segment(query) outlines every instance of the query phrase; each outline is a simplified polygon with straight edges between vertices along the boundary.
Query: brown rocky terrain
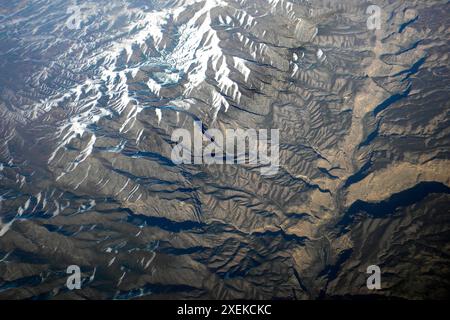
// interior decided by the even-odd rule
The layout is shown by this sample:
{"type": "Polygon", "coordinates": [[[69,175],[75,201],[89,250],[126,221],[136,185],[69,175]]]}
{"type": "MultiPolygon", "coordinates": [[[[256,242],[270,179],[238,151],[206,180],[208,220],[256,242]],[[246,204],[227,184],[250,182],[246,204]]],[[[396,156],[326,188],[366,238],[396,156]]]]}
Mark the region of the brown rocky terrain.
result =
{"type": "Polygon", "coordinates": [[[306,299],[349,298],[442,299],[449,297],[450,216],[449,131],[449,5],[447,1],[340,0],[294,1],[281,0],[125,1],[101,1],[78,30],[67,29],[67,2],[35,0],[0,5],[0,130],[1,136],[0,159],[0,299],[162,299],[306,299]],[[181,127],[191,131],[197,119],[208,129],[280,129],[280,169],[275,176],[263,176],[258,165],[176,165],[171,161],[172,133],[181,127]],[[65,287],[68,265],[79,265],[83,273],[82,289],[71,291],[65,287]],[[366,287],[367,266],[378,265],[381,269],[382,290],[372,291],[366,287]],[[367,8],[373,4],[381,8],[381,30],[369,30],[367,8]]]}

